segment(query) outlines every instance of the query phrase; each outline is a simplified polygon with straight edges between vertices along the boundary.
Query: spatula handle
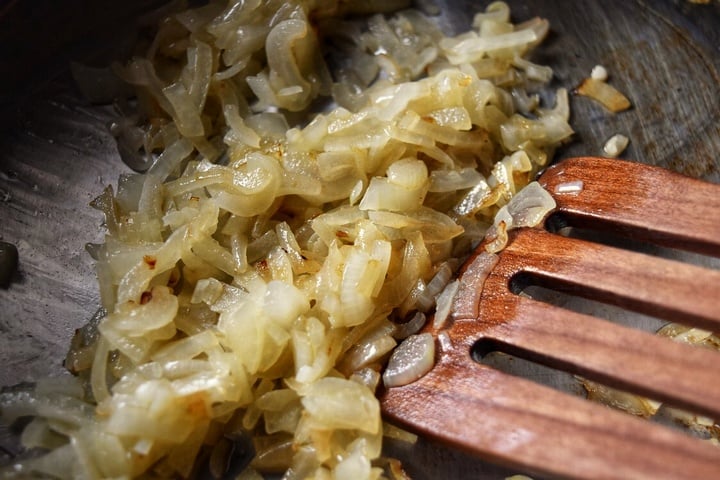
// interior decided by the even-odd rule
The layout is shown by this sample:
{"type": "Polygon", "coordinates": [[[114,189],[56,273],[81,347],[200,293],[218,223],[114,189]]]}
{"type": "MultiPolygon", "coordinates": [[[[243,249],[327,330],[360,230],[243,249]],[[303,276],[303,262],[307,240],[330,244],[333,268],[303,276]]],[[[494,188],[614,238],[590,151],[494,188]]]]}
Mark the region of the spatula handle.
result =
{"type": "Polygon", "coordinates": [[[648,422],[501,372],[473,362],[468,351],[457,355],[445,355],[430,373],[410,385],[390,389],[384,393],[381,399],[386,417],[417,432],[496,463],[522,469],[529,473],[560,478],[587,479],[659,479],[720,478],[720,450],[709,444],[648,422]]]}

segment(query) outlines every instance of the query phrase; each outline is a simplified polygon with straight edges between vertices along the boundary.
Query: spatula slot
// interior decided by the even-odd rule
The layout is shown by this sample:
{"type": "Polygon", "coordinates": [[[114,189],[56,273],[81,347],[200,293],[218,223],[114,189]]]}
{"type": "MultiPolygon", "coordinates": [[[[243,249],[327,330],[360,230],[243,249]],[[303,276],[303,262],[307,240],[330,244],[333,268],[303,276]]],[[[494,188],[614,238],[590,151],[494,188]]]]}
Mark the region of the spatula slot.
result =
{"type": "Polygon", "coordinates": [[[535,300],[569,310],[578,313],[589,315],[619,324],[649,332],[655,332],[668,323],[666,321],[650,315],[646,315],[609,303],[598,301],[591,295],[584,296],[578,295],[568,289],[556,288],[544,282],[542,278],[523,272],[511,278],[510,289],[514,294],[529,297],[535,300]]]}
{"type": "Polygon", "coordinates": [[[506,278],[506,288],[516,292],[529,285],[536,285],[599,301],[669,321],[686,324],[714,331],[720,330],[720,320],[717,316],[717,301],[720,282],[720,271],[660,258],[576,239],[568,238],[537,229],[524,229],[511,237],[511,242],[500,255],[499,270],[506,278]]]}
{"type": "Polygon", "coordinates": [[[566,238],[579,239],[625,250],[650,255],[655,257],[679,261],[685,263],[715,269],[720,269],[720,257],[701,254],[689,251],[683,248],[675,248],[657,243],[657,238],[649,239],[642,235],[638,235],[636,230],[623,230],[619,228],[605,229],[600,229],[597,224],[584,227],[575,226],[571,219],[561,212],[556,212],[549,216],[545,224],[546,230],[566,238]]]}
{"type": "Polygon", "coordinates": [[[503,352],[501,345],[491,341],[479,341],[473,349],[473,359],[483,365],[513,376],[523,378],[566,394],[587,399],[591,402],[609,406],[629,415],[643,417],[653,422],[697,438],[710,438],[710,430],[719,428],[709,419],[699,414],[681,411],[630,392],[615,389],[599,382],[592,382],[572,374],[522,357],[503,352]],[[685,425],[691,421],[693,425],[685,425]]]}
{"type": "Polygon", "coordinates": [[[477,351],[488,345],[481,346],[482,341],[477,343],[472,353],[473,359],[482,365],[493,368],[506,374],[527,379],[541,385],[547,386],[561,392],[576,396],[585,397],[586,392],[581,383],[580,378],[562,369],[554,368],[545,364],[527,358],[523,355],[516,355],[503,351],[503,347],[499,346],[490,351],[483,352],[482,355],[477,351]]]}
{"type": "Polygon", "coordinates": [[[513,376],[525,378],[538,384],[547,386],[561,392],[576,396],[585,396],[585,391],[576,376],[567,372],[515,355],[505,352],[502,345],[496,343],[491,340],[480,340],[472,347],[471,356],[475,362],[513,376]]]}

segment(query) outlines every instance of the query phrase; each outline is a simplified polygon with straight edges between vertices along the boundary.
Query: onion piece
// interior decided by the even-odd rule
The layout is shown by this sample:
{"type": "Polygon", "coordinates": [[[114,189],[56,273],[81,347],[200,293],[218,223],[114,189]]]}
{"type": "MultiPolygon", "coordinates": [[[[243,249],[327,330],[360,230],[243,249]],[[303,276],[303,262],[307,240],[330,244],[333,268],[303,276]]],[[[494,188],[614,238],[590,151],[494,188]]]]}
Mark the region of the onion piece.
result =
{"type": "Polygon", "coordinates": [[[603,151],[608,157],[613,158],[618,157],[627,147],[630,139],[626,136],[621,134],[616,134],[609,138],[606,142],[603,147],[603,151]]]}
{"type": "Polygon", "coordinates": [[[391,336],[386,334],[375,338],[363,339],[347,353],[337,368],[342,372],[354,372],[366,367],[374,363],[378,363],[384,357],[398,344],[391,336]]]}
{"type": "Polygon", "coordinates": [[[436,298],[443,290],[450,281],[453,275],[453,271],[448,262],[443,262],[438,268],[431,280],[426,284],[420,280],[417,286],[417,298],[416,296],[417,308],[422,312],[426,312],[436,305],[436,298]]]}
{"type": "Polygon", "coordinates": [[[429,332],[417,335],[412,335],[405,339],[396,349],[391,356],[383,376],[384,385],[389,388],[406,385],[415,381],[423,376],[431,370],[434,365],[435,359],[435,341],[433,337],[429,332]]]}
{"type": "Polygon", "coordinates": [[[357,429],[370,433],[377,433],[380,426],[380,410],[378,401],[370,390],[364,386],[352,381],[340,378],[327,377],[319,380],[308,386],[307,390],[301,393],[301,401],[311,419],[319,426],[329,429],[357,429]]]}
{"type": "Polygon", "coordinates": [[[440,346],[440,351],[444,353],[451,350],[453,346],[452,341],[447,332],[448,331],[443,331],[438,334],[438,342],[440,346]]]}
{"type": "Polygon", "coordinates": [[[556,202],[548,192],[537,182],[532,182],[511,199],[509,203],[501,208],[496,214],[493,225],[486,234],[485,250],[489,253],[496,253],[502,250],[508,242],[508,230],[524,227],[533,227],[541,223],[556,206],[556,202]]]}
{"type": "Polygon", "coordinates": [[[381,379],[381,375],[377,370],[367,367],[354,372],[349,378],[351,380],[361,384],[365,386],[374,392],[376,391],[378,386],[381,379]]]}
{"type": "Polygon", "coordinates": [[[388,438],[402,441],[410,444],[414,444],[418,441],[418,436],[415,434],[389,423],[385,422],[383,424],[383,435],[388,438]]]}
{"type": "Polygon", "coordinates": [[[550,211],[556,207],[556,203],[551,195],[537,182],[531,182],[510,200],[506,207],[508,212],[512,218],[512,228],[529,227],[533,227],[539,225],[544,219],[550,211]]]}
{"type": "Polygon", "coordinates": [[[474,187],[484,180],[481,174],[475,168],[464,168],[460,170],[433,170],[430,175],[430,181],[429,192],[448,192],[466,189],[474,187]]]}
{"type": "Polygon", "coordinates": [[[590,400],[596,401],[612,407],[617,408],[637,416],[646,417],[650,417],[656,414],[660,407],[661,403],[633,394],[624,392],[587,380],[583,379],[582,383],[588,394],[590,400]]]}
{"type": "Polygon", "coordinates": [[[454,300],[459,288],[459,281],[455,280],[447,285],[439,295],[436,300],[436,310],[433,321],[433,328],[438,329],[445,328],[454,300]]]}
{"type": "Polygon", "coordinates": [[[488,5],[483,13],[478,13],[474,15],[472,24],[473,28],[479,29],[482,27],[482,23],[487,21],[500,22],[508,22],[510,19],[510,9],[506,3],[501,1],[495,1],[488,5]]]}
{"type": "Polygon", "coordinates": [[[400,340],[404,339],[416,333],[425,325],[426,320],[426,316],[423,312],[419,311],[408,321],[403,323],[398,323],[393,334],[393,337],[400,340]]]}
{"type": "Polygon", "coordinates": [[[107,363],[109,351],[109,347],[108,343],[105,339],[101,338],[96,342],[96,349],[91,371],[91,390],[95,401],[99,403],[105,400],[111,395],[107,385],[107,363]]]}
{"type": "Polygon", "coordinates": [[[488,240],[484,248],[486,253],[492,254],[496,254],[503,250],[507,244],[509,238],[508,235],[508,224],[505,220],[501,220],[495,225],[489,229],[485,239],[488,240]]]}
{"type": "Polygon", "coordinates": [[[608,74],[607,69],[601,65],[597,65],[592,68],[590,77],[595,80],[605,82],[608,78],[608,74]]]}
{"type": "Polygon", "coordinates": [[[594,99],[600,103],[611,112],[616,113],[629,109],[632,105],[629,99],[619,91],[609,84],[603,81],[591,77],[586,79],[575,89],[575,93],[584,96],[594,99]]]}
{"type": "Polygon", "coordinates": [[[440,43],[441,49],[452,65],[457,65],[463,63],[471,63],[480,59],[489,52],[493,52],[504,49],[518,48],[532,43],[538,40],[538,34],[533,30],[527,29],[512,32],[491,37],[482,37],[475,35],[465,38],[443,39],[440,43]]]}

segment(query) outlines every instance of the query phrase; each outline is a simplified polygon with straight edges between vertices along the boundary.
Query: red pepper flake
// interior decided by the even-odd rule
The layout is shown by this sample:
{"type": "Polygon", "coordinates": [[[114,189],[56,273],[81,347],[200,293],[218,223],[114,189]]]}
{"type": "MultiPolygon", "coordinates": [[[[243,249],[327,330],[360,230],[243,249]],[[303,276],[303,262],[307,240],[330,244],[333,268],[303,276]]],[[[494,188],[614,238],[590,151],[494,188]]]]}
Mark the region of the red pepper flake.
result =
{"type": "Polygon", "coordinates": [[[337,230],[336,232],[336,236],[339,238],[346,238],[349,236],[348,233],[342,230],[337,230]]]}
{"type": "Polygon", "coordinates": [[[156,265],[157,260],[156,257],[150,255],[147,255],[143,256],[143,261],[148,265],[150,269],[154,269],[156,265]]]}
{"type": "Polygon", "coordinates": [[[143,305],[147,304],[148,302],[152,300],[152,295],[151,291],[144,291],[141,295],[140,304],[143,305]]]}
{"type": "Polygon", "coordinates": [[[262,259],[256,263],[256,269],[261,273],[266,272],[268,269],[268,264],[266,260],[262,259]]]}
{"type": "Polygon", "coordinates": [[[178,268],[174,268],[170,273],[169,280],[168,278],[167,286],[173,288],[179,283],[180,279],[180,272],[178,268]]]}

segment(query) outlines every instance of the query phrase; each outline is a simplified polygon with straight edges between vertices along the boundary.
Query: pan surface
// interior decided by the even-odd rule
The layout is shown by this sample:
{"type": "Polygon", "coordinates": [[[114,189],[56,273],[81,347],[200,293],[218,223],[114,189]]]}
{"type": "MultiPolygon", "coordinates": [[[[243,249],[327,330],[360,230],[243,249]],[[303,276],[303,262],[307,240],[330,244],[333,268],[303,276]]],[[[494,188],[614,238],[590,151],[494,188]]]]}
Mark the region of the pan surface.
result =
{"type": "MultiPolygon", "coordinates": [[[[0,387],[62,373],[62,362],[73,331],[88,321],[100,305],[92,261],[84,245],[103,240],[102,217],[87,204],[125,171],[107,126],[114,117],[111,107],[88,104],[75,89],[67,68],[70,60],[100,65],[123,54],[131,42],[137,16],[148,2],[88,2],[69,0],[62,2],[33,2],[33,7],[10,1],[0,8],[0,87],[0,193],[0,240],[15,244],[21,261],[8,289],[0,288],[0,387]]],[[[551,87],[575,88],[597,63],[608,68],[611,83],[630,98],[633,109],[613,116],[588,98],[571,97],[572,124],[576,131],[575,140],[561,151],[558,156],[601,155],[604,142],[617,132],[630,137],[630,144],[623,156],[720,183],[720,1],[700,5],[683,0],[578,2],[570,0],[545,0],[529,2],[509,1],[515,21],[541,16],[550,19],[552,32],[534,58],[553,67],[556,76],[551,87]]],[[[412,478],[502,478],[512,473],[422,440],[413,447],[390,444],[391,451],[401,458],[412,478]]],[[[468,0],[438,0],[442,12],[436,19],[449,34],[468,30],[473,14],[489,2],[468,0]]],[[[533,365],[499,360],[501,367],[560,388],[581,393],[571,379],[533,365]]],[[[0,431],[0,463],[5,464],[18,449],[6,430],[0,431]]],[[[598,313],[603,307],[583,303],[578,308],[598,313]]],[[[604,316],[621,316],[627,314],[603,311],[604,316]]]]}

